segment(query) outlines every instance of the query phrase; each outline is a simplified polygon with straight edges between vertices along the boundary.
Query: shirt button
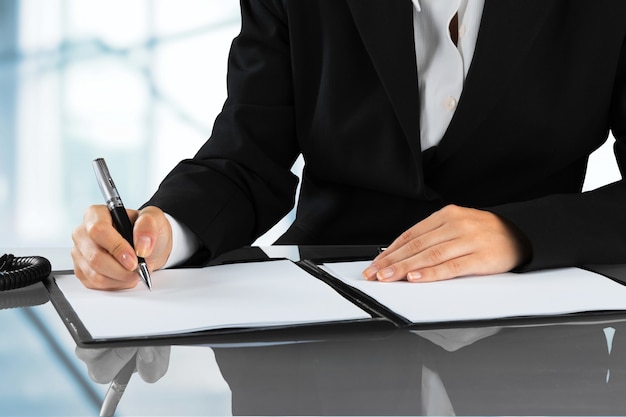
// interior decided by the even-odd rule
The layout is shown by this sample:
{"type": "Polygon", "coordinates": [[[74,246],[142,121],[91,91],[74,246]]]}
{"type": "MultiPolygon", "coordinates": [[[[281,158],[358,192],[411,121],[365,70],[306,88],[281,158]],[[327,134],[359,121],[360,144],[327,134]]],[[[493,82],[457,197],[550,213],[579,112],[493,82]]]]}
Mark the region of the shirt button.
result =
{"type": "Polygon", "coordinates": [[[449,111],[453,111],[456,107],[457,105],[457,101],[454,97],[450,96],[445,99],[444,104],[445,108],[449,111]]]}
{"type": "Polygon", "coordinates": [[[465,25],[463,24],[461,24],[458,28],[458,34],[459,38],[463,37],[465,34],[467,29],[465,25]]]}

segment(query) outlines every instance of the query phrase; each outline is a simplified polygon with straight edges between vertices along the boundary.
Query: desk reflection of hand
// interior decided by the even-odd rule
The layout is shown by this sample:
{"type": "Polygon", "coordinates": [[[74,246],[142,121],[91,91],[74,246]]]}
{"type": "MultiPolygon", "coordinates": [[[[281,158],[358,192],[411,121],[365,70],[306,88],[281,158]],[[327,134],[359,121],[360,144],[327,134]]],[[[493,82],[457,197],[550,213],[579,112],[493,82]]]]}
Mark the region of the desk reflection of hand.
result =
{"type": "Polygon", "coordinates": [[[136,369],[140,376],[145,382],[152,383],[156,382],[166,374],[169,364],[170,352],[171,348],[167,346],[162,347],[141,347],[117,348],[113,349],[107,348],[76,348],[76,356],[87,365],[90,378],[95,382],[102,384],[111,382],[115,377],[123,366],[136,355],[136,369]]]}

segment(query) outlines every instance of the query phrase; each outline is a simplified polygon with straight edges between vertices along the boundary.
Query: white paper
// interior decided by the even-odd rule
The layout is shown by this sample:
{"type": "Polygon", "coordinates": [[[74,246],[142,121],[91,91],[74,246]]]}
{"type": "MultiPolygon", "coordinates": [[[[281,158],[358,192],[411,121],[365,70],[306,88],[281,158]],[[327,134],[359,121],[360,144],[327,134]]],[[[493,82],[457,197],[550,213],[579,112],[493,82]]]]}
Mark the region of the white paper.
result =
{"type": "Polygon", "coordinates": [[[134,289],[114,292],[91,290],[84,287],[74,275],[55,276],[57,284],[94,339],[174,334],[209,329],[273,326],[364,319],[372,317],[341,296],[329,286],[306,272],[290,261],[268,261],[217,266],[198,269],[159,270],[152,274],[152,292],[140,283],[134,289]]]}
{"type": "Polygon", "coordinates": [[[555,315],[571,313],[611,310],[626,310],[626,287],[598,274],[576,268],[567,268],[517,274],[507,273],[487,276],[458,278],[446,281],[423,283],[366,281],[360,273],[372,262],[359,262],[328,263],[323,265],[324,269],[347,284],[360,290],[398,314],[413,323],[423,323],[555,315]]]}

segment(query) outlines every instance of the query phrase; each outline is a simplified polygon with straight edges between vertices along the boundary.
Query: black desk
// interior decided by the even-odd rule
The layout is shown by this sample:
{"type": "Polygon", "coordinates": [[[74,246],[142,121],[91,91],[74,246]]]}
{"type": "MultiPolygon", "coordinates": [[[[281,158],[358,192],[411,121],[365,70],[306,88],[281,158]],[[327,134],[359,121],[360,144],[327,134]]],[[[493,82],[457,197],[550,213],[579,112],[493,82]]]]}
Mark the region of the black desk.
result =
{"type": "MultiPolygon", "coordinates": [[[[626,315],[559,319],[548,322],[508,322],[503,325],[485,324],[461,328],[414,330],[384,330],[321,340],[309,340],[301,335],[292,343],[257,343],[253,340],[229,344],[204,341],[199,345],[180,345],[142,348],[139,353],[153,364],[142,363],[142,375],[153,382],[145,382],[135,373],[118,407],[118,415],[226,415],[230,414],[315,415],[417,415],[426,413],[442,414],[452,408],[458,415],[626,415],[626,315]]],[[[21,291],[0,293],[0,402],[0,416],[41,415],[97,415],[114,367],[104,364],[112,358],[121,365],[136,349],[79,351],[50,303],[46,301],[44,287],[34,287],[21,291]],[[91,363],[89,369],[78,356],[91,363]]],[[[354,247],[346,255],[358,255],[354,247]]]]}

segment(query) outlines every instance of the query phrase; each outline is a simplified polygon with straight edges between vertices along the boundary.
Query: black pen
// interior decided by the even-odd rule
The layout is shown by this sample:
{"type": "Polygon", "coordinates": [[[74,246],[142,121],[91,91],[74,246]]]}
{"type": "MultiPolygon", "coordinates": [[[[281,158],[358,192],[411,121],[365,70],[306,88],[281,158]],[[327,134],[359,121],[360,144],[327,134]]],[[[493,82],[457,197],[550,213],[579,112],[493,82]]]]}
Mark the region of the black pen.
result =
{"type": "MultiPolygon", "coordinates": [[[[133,240],[133,228],[129,218],[104,159],[100,158],[93,160],[93,165],[97,180],[107,206],[112,216],[114,225],[120,234],[134,247],[133,240]]],[[[151,289],[151,281],[149,271],[145,259],[138,256],[138,266],[137,271],[142,280],[149,289],[151,289]]]]}

